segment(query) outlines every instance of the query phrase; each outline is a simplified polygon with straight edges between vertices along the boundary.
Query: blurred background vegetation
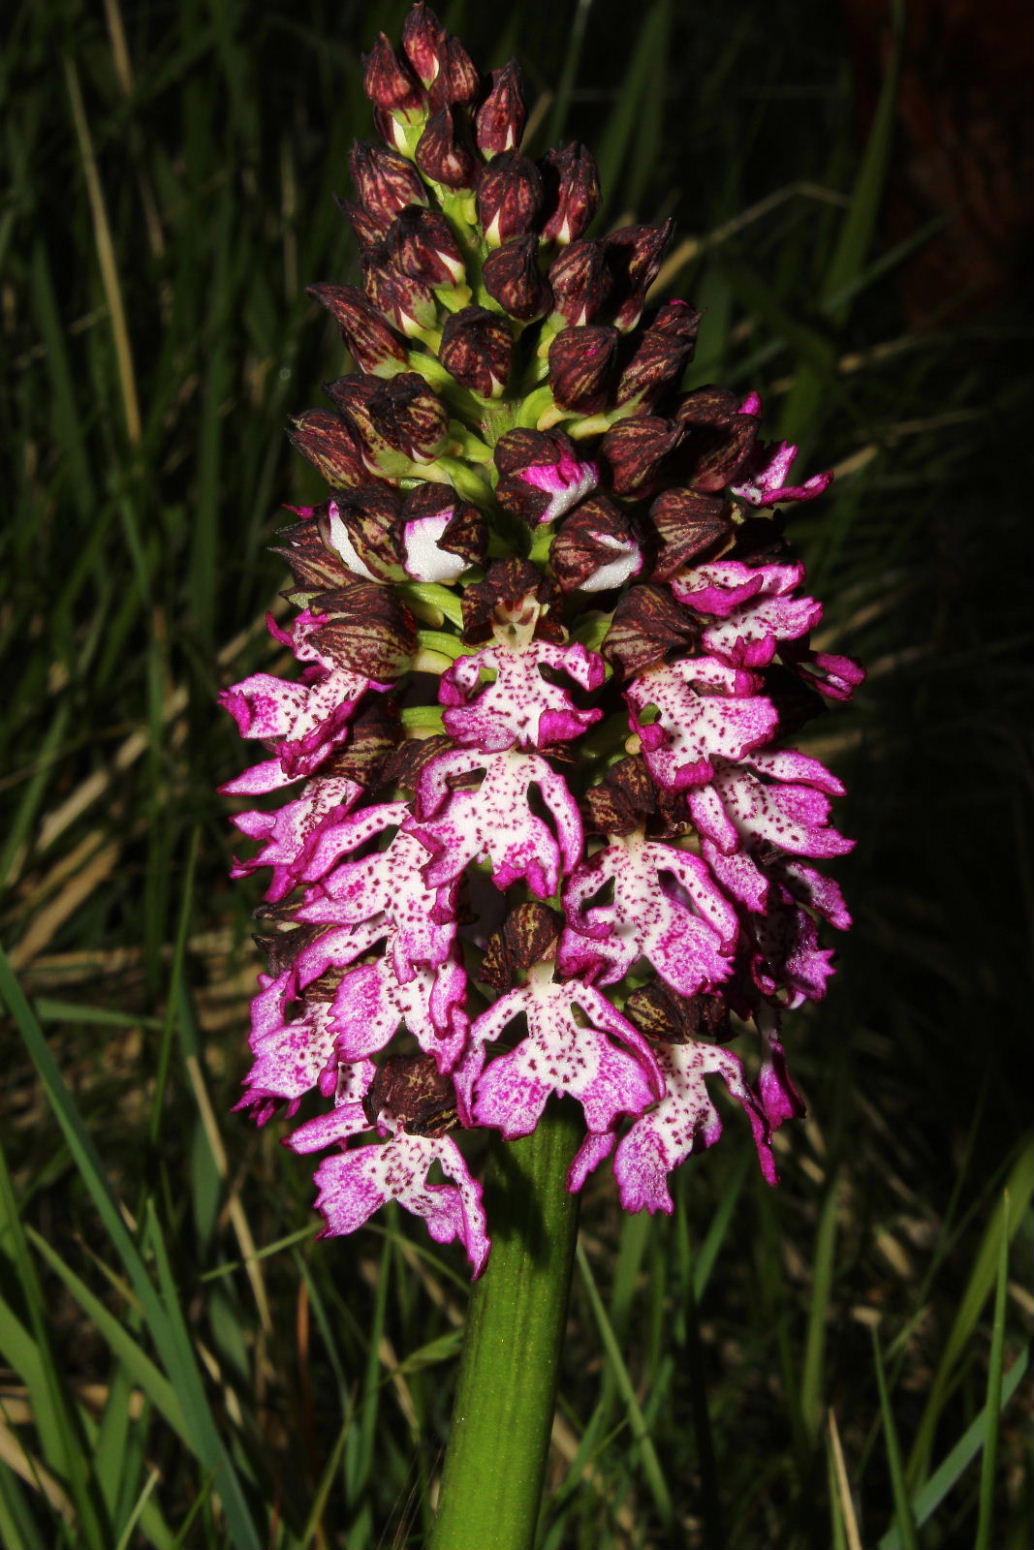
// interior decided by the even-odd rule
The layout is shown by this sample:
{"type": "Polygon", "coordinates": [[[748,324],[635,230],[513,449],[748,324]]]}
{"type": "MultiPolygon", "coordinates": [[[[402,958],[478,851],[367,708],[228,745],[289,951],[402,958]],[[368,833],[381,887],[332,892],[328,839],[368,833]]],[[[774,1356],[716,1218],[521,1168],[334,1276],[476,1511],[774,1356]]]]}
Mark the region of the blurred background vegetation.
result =
{"type": "MultiPolygon", "coordinates": [[[[781,1190],[759,1181],[743,1125],[681,1171],[673,1220],[623,1219],[605,1177],[589,1186],[541,1542],[543,1550],[781,1550],[1016,1550],[1029,1544],[1030,1255],[1028,746],[1029,308],[1021,282],[1030,253],[1027,7],[912,4],[907,21],[863,0],[736,0],[723,8],[661,0],[535,0],[442,8],[484,69],[519,53],[530,85],[532,152],[576,136],[600,156],[607,223],[675,215],[680,235],[658,288],[708,309],[691,380],[762,390],[770,420],[841,477],[790,523],[828,608],[823,641],[862,656],[872,672],[856,708],[830,713],[808,742],[852,782],[842,826],[860,842],[842,873],[858,919],[828,1003],[789,1022],[788,1043],[812,1115],[780,1137],[781,1190]]],[[[436,1249],[413,1219],[387,1216],[356,1239],[317,1244],[307,1169],[229,1111],[245,1068],[255,886],[227,886],[231,830],[214,786],[241,768],[245,754],[214,700],[221,685],[271,662],[262,616],[285,579],[266,549],[281,504],[315,492],[281,429],[342,367],[339,344],[303,285],[352,276],[356,252],[331,195],[347,192],[347,148],[371,132],[358,60],[381,27],[396,38],[406,4],[271,0],[25,0],[10,7],[0,73],[6,177],[0,213],[0,310],[6,474],[2,852],[5,1025],[0,1183],[0,1541],[11,1550],[420,1546],[433,1499],[466,1296],[461,1256],[436,1249]]]]}

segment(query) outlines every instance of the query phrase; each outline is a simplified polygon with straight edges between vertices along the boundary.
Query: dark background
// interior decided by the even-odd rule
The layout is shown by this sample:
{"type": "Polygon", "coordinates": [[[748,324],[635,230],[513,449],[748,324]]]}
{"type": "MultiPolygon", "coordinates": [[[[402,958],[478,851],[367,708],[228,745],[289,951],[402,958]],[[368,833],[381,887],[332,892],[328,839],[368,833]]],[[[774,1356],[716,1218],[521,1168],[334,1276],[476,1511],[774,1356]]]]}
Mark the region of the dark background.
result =
{"type": "MultiPolygon", "coordinates": [[[[839,872],[857,916],[829,1002],[790,1021],[788,1044],[812,1113],[781,1154],[785,1186],[773,1197],[744,1170],[749,1142],[731,1122],[723,1145],[682,1172],[683,1223],[624,1230],[605,1180],[586,1198],[585,1237],[642,1397],[659,1392],[652,1426],[679,1515],[666,1525],[622,1424],[587,1303],[576,1290],[563,1414],[576,1437],[598,1424],[597,1490],[558,1452],[543,1544],[815,1544],[831,1543],[825,1407],[836,1411],[867,1544],[894,1520],[869,1327],[889,1351],[893,1412],[906,1455],[930,1425],[936,1463],[985,1403],[993,1284],[972,1290],[1007,1178],[1010,1228],[1029,1247],[1029,876],[1030,168],[1029,12],[1018,4],[913,4],[897,48],[887,6],[740,0],[729,6],[536,3],[451,7],[443,14],[485,69],[519,53],[535,111],[533,150],[576,136],[595,150],[605,173],[605,223],[672,216],[697,245],[667,288],[708,308],[692,380],[761,389],[772,425],[800,442],[809,469],[838,466],[833,494],[791,520],[827,609],[828,638],[871,669],[856,706],[830,713],[808,743],[851,783],[840,824],[859,844],[839,872]],[[685,1276],[706,1244],[720,1250],[687,1324],[685,1276]],[[894,97],[881,119],[880,91],[896,69],[894,97]]],[[[451,1334],[458,1260],[384,1296],[380,1241],[293,1247],[266,1262],[272,1325],[259,1331],[232,1214],[242,1210],[260,1247],[309,1223],[306,1170],[227,1113],[246,1065],[246,1004],[255,971],[247,914],[259,891],[226,884],[231,834],[215,789],[246,757],[213,705],[218,688],[269,661],[260,621],[284,577],[266,550],[280,503],[315,492],[281,430],[341,368],[339,347],[303,285],[352,275],[356,255],[331,193],[347,193],[347,147],[371,131],[359,87],[359,56],[381,25],[396,37],[406,6],[47,3],[14,9],[1,68],[9,181],[0,216],[3,442],[8,459],[3,630],[7,659],[3,937],[118,1193],[160,1211],[190,1328],[221,1364],[211,1404],[256,1472],[251,1494],[298,1532],[342,1419],[364,1394],[364,1431],[329,1490],[324,1543],[418,1542],[424,1506],[399,1504],[430,1472],[447,1417],[447,1364],[414,1376],[416,1424],[381,1400],[367,1331],[378,1317],[398,1356],[451,1334]]],[[[12,1029],[5,1047],[5,1143],[23,1216],[115,1308],[125,1308],[89,1255],[112,1256],[60,1137],[38,1075],[12,1029]]],[[[43,1271],[52,1345],[71,1393],[111,1378],[108,1344],[51,1270],[43,1271]]],[[[1021,1544],[1030,1488],[1018,1409],[1002,1432],[995,1544],[1021,1544]]],[[[197,1494],[196,1462],[152,1416],[138,1446],[163,1461],[159,1500],[174,1525],[197,1494]]],[[[971,1544],[978,1509],[975,1465],[921,1532],[923,1547],[971,1544]]],[[[1025,1259],[1007,1303],[1009,1361],[1020,1348],[1031,1307],[1025,1259]]],[[[220,1521],[206,1505],[188,1543],[219,1543],[220,1521]]],[[[26,1315],[32,1292],[10,1263],[12,1304],[26,1315]]],[[[5,1349],[13,1395],[20,1363],[5,1349]]]]}

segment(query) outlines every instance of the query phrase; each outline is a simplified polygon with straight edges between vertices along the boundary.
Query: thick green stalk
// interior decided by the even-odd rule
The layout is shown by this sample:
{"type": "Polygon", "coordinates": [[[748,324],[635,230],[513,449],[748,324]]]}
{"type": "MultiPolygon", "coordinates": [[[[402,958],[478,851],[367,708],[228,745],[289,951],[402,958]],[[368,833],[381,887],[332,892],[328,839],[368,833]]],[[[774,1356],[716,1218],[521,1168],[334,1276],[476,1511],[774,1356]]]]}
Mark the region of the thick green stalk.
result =
{"type": "Polygon", "coordinates": [[[552,1103],[532,1136],[498,1148],[486,1195],[494,1247],[487,1272],[473,1290],[436,1522],[430,1539],[430,1550],[529,1550],[534,1541],[551,1428],[577,1226],[577,1197],[566,1193],[565,1175],[584,1128],[576,1106],[552,1103]]]}

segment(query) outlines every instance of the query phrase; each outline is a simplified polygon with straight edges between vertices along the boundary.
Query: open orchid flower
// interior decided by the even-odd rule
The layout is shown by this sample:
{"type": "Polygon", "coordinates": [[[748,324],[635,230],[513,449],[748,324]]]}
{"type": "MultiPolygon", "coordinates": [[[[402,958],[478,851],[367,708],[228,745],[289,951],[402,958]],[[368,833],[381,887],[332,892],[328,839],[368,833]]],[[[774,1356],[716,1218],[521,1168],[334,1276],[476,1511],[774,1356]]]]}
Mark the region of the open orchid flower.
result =
{"type": "Polygon", "coordinates": [[[520,150],[527,113],[515,63],[482,77],[462,46],[418,0],[397,49],[382,35],[363,67],[381,143],[358,144],[351,155],[361,282],[312,287],[339,327],[356,369],[328,385],[329,406],[299,414],[289,435],[328,486],[322,504],[297,507],[277,546],[293,572],[294,621],[270,631],[299,664],[290,675],[258,670],[221,694],[242,735],[264,745],[261,760],[222,788],[249,801],[234,823],[255,849],[234,861],[235,878],[267,868],[268,967],[253,1003],[250,1066],[239,1106],[260,1123],[311,1104],[287,1143],[298,1153],[327,1152],[315,1175],[327,1234],[351,1233],[389,1200],[422,1217],[436,1242],[461,1242],[476,1277],[489,1259],[491,1225],[462,1143],[472,1128],[526,1137],[558,1095],[580,1104],[587,1132],[568,1179],[574,1190],[608,1157],[627,1210],[671,1211],[670,1173],[717,1140],[723,1126],[713,1089],[723,1087],[747,1117],[765,1177],[774,1182],[772,1132],[802,1111],[781,1041],[783,1012],[824,996],[834,964],[819,932],[851,924],[842,892],[821,867],[852,848],[830,819],[842,783],[786,738],[826,701],[848,700],[863,675],[852,660],[811,646],[823,612],[782,532],[791,504],[821,496],[832,475],[791,479],[796,447],[761,440],[761,397],[681,384],[701,315],[681,300],[651,305],[672,223],[586,235],[601,200],[596,164],[581,145],[549,151],[537,163],[520,150]],[[728,1050],[730,1006],[755,1045],[728,1050]]]}

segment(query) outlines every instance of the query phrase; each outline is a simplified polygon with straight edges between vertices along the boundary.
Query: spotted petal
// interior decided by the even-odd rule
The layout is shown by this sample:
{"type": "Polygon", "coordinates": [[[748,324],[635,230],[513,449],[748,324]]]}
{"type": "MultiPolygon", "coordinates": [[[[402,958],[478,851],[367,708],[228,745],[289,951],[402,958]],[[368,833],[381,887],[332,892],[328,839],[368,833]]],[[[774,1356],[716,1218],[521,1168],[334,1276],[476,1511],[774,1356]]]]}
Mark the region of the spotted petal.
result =
{"type": "Polygon", "coordinates": [[[528,984],[504,995],[472,1025],[470,1053],[455,1074],[458,1095],[477,1123],[498,1127],[507,1138],[532,1133],[551,1093],[571,1095],[581,1102],[590,1130],[607,1131],[619,1114],[639,1114],[661,1091],[661,1079],[650,1047],[640,1033],[593,987],[578,981],[556,982],[551,977],[552,965],[539,963],[530,970],[528,984]],[[486,1049],[521,1012],[527,1017],[527,1035],[516,1047],[485,1066],[486,1049]],[[584,1025],[575,1020],[575,1008],[584,1015],[584,1025]]]}
{"type": "Polygon", "coordinates": [[[779,644],[805,636],[822,619],[822,605],[812,598],[791,596],[804,579],[804,566],[799,564],[750,566],[734,561],[720,561],[682,573],[671,581],[673,594],[685,605],[715,620],[702,631],[701,641],[709,652],[736,667],[760,667],[770,663],[779,644]]]}
{"type": "Polygon", "coordinates": [[[450,1071],[465,1049],[469,1020],[466,1010],[466,976],[461,964],[453,960],[434,970],[421,968],[403,983],[396,977],[391,957],[387,955],[350,971],[341,982],[333,1002],[331,1022],[337,1033],[336,1052],[341,1059],[351,1063],[383,1050],[403,1023],[426,1053],[433,1055],[440,1071],[450,1071]]]}
{"type": "Polygon", "coordinates": [[[631,727],[639,734],[648,768],[659,784],[673,790],[705,784],[714,778],[714,758],[737,760],[769,739],[777,728],[778,715],[768,698],[752,693],[757,678],[710,657],[699,657],[655,667],[635,679],[624,692],[631,707],[631,727]],[[657,720],[647,724],[642,718],[649,706],[656,708],[657,720]]]}
{"type": "Polygon", "coordinates": [[[522,878],[540,899],[556,893],[561,874],[570,871],[581,856],[583,839],[580,814],[563,778],[541,756],[513,751],[491,754],[457,748],[432,759],[421,775],[417,800],[418,818],[407,822],[407,827],[433,855],[424,875],[430,888],[453,882],[475,860],[489,860],[495,885],[502,890],[522,878]],[[528,799],[530,786],[536,785],[556,824],[556,833],[530,809],[528,799]],[[480,768],[484,770],[484,778],[477,790],[450,790],[449,780],[480,768]]]}
{"type": "Polygon", "coordinates": [[[445,730],[459,743],[476,746],[483,751],[498,752],[515,746],[539,748],[549,743],[576,738],[602,717],[600,709],[577,709],[567,689],[544,679],[539,669],[543,666],[569,675],[585,689],[597,689],[605,679],[604,659],[579,644],[563,647],[548,642],[532,641],[521,651],[493,645],[473,655],[462,657],[442,676],[439,692],[445,730]],[[493,682],[482,684],[481,677],[484,672],[496,674],[493,682]]]}
{"type": "MultiPolygon", "coordinates": [[[[718,1074],[748,1114],[763,1174],[770,1183],[778,1182],[771,1144],[771,1126],[762,1106],[746,1081],[739,1057],[721,1046],[692,1040],[686,1043],[656,1045],[654,1051],[665,1080],[664,1095],[656,1106],[638,1119],[618,1146],[613,1165],[623,1206],[628,1210],[672,1213],[674,1207],[667,1180],[669,1174],[692,1154],[712,1146],[722,1135],[723,1122],[708,1090],[705,1077],[718,1074]]],[[[601,1137],[590,1135],[572,1164],[571,1177],[578,1182],[610,1152],[601,1137]]]]}
{"type": "Polygon", "coordinates": [[[623,978],[641,956],[649,959],[665,980],[679,993],[688,997],[712,988],[728,976],[738,928],[736,914],[714,884],[705,862],[687,852],[634,834],[618,839],[576,869],[563,895],[568,924],[560,946],[559,963],[565,974],[583,974],[607,985],[623,978]],[[587,902],[609,882],[613,882],[613,903],[586,908],[587,902]]]}
{"type": "Polygon", "coordinates": [[[275,812],[250,810],[234,816],[233,823],[246,837],[266,842],[254,857],[235,860],[230,876],[235,879],[249,876],[262,867],[273,867],[273,876],[266,893],[266,900],[277,903],[299,885],[305,872],[308,858],[323,833],[345,817],[362,793],[362,787],[343,776],[308,780],[299,797],[275,812]]]}
{"type": "Polygon", "coordinates": [[[491,1246],[482,1202],[482,1186],[473,1179],[456,1142],[449,1136],[432,1137],[412,1136],[399,1129],[390,1139],[378,1145],[362,1146],[324,1160],[314,1176],[319,1192],[316,1204],[326,1221],[323,1237],[347,1234],[362,1226],[387,1201],[394,1199],[408,1211],[424,1218],[434,1241],[444,1244],[458,1238],[463,1244],[476,1278],[485,1270],[491,1246]],[[430,1184],[427,1179],[429,1168],[436,1162],[453,1184],[430,1184]]]}

